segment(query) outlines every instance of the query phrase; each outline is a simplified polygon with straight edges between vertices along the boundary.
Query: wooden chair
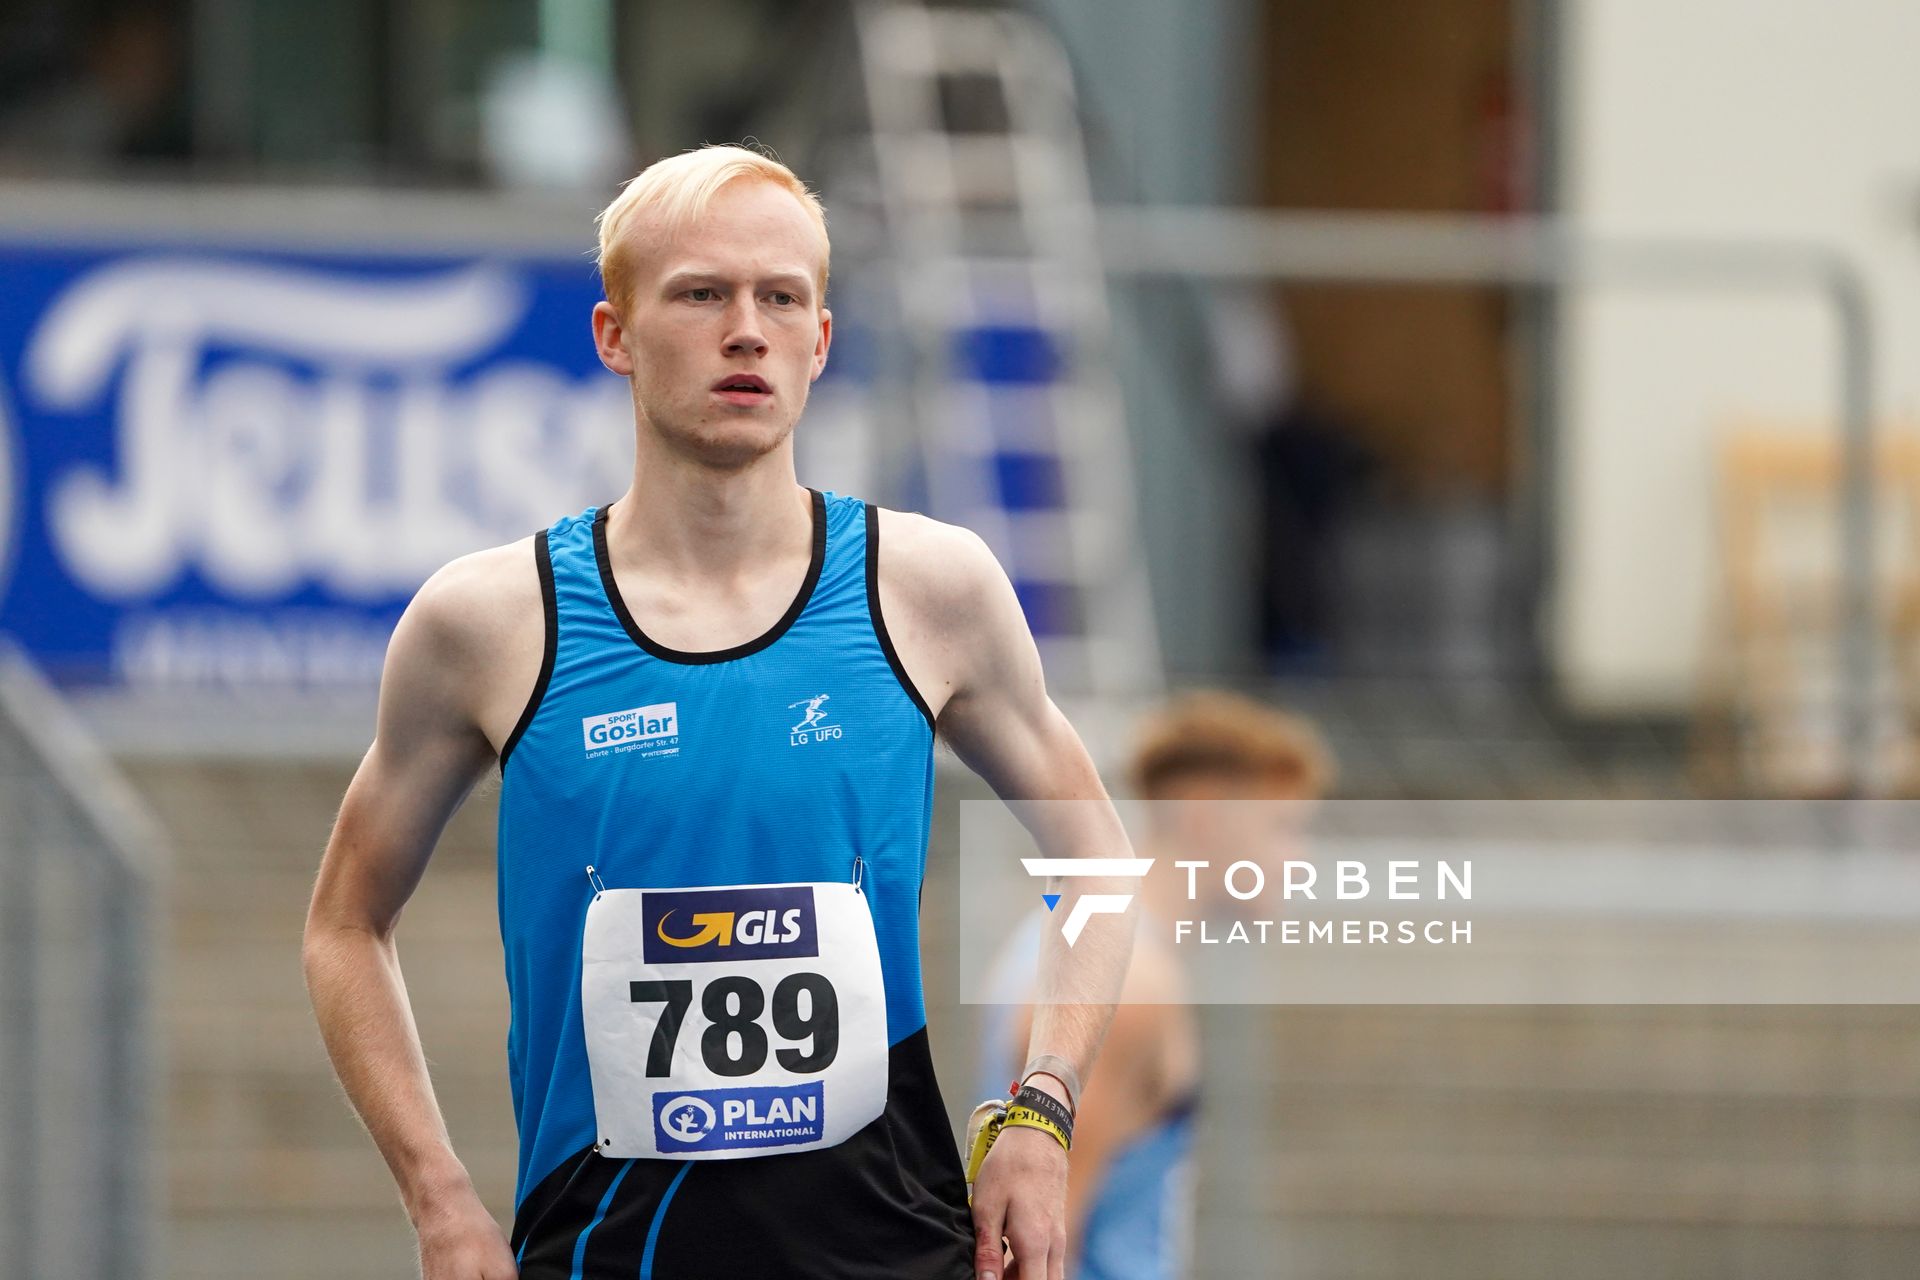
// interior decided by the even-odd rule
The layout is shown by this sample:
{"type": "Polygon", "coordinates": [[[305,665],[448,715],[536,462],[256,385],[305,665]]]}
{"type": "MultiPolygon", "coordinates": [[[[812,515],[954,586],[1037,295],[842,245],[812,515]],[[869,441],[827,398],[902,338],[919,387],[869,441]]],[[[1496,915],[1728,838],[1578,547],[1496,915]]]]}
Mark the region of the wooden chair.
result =
{"type": "MultiPolygon", "coordinates": [[[[1703,704],[1697,726],[1696,761],[1708,783],[1731,781],[1737,790],[1767,794],[1837,794],[1847,787],[1839,680],[1844,608],[1838,527],[1843,465],[1837,432],[1748,426],[1726,435],[1717,456],[1719,615],[1708,631],[1703,704]]],[[[1885,424],[1876,446],[1876,533],[1875,790],[1920,794],[1920,537],[1920,439],[1912,424],[1885,424]]]]}

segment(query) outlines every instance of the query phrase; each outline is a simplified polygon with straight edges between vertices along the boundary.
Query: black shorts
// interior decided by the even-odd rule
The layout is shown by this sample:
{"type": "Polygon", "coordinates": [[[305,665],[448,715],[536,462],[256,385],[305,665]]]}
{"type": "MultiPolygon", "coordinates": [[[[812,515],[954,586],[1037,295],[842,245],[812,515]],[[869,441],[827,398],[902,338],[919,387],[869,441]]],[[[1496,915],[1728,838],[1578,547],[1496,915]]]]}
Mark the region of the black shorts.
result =
{"type": "Polygon", "coordinates": [[[726,1280],[774,1276],[811,1280],[972,1280],[972,1231],[961,1162],[933,1074],[925,1028],[890,1048],[888,1102],[881,1116],[840,1145],[809,1152],[720,1161],[603,1158],[591,1145],[567,1158],[527,1195],[517,1211],[511,1239],[525,1280],[726,1280]]]}

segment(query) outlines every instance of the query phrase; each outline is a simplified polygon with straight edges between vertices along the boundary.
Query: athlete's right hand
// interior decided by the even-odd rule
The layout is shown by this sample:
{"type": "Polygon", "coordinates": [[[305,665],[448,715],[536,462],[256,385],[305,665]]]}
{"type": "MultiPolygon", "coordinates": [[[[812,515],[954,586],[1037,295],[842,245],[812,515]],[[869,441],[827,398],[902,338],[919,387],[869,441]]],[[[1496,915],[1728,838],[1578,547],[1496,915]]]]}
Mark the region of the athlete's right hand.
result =
{"type": "Polygon", "coordinates": [[[497,1222],[476,1196],[469,1196],[449,1206],[429,1213],[414,1223],[419,1242],[419,1258],[422,1280],[517,1280],[519,1272],[512,1251],[497,1222]]]}
{"type": "Polygon", "coordinates": [[[1025,1126],[1003,1129],[986,1155],[974,1187],[971,1207],[975,1232],[975,1280],[1063,1280],[1066,1251],[1065,1207],[1068,1163],[1066,1152],[1052,1136],[1025,1126]],[[1009,1245],[1010,1258],[1003,1253],[1002,1240],[1009,1245]]]}

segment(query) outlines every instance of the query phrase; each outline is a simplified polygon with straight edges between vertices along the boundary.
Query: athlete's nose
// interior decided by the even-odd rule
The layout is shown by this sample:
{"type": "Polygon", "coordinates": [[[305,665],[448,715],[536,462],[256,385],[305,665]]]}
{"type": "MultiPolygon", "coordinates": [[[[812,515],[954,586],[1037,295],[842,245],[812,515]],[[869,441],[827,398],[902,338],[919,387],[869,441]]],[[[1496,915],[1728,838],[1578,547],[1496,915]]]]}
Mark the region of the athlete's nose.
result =
{"type": "Polygon", "coordinates": [[[749,354],[762,357],[767,354],[768,346],[761,329],[757,301],[749,291],[742,291],[727,309],[727,334],[723,350],[726,355],[735,356],[749,354]]]}

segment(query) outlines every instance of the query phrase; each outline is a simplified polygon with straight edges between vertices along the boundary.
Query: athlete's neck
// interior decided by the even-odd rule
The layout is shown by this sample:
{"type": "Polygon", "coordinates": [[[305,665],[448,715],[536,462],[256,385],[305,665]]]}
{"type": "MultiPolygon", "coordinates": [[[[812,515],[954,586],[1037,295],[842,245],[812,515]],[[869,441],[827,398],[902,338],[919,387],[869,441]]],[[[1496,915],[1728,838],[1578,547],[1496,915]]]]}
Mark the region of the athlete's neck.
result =
{"type": "Polygon", "coordinates": [[[776,563],[810,546],[813,531],[810,498],[794,477],[790,452],[784,449],[755,465],[731,473],[669,466],[638,469],[630,489],[611,506],[607,522],[608,551],[616,564],[644,562],[652,569],[676,578],[733,579],[745,571],[776,563]]]}

